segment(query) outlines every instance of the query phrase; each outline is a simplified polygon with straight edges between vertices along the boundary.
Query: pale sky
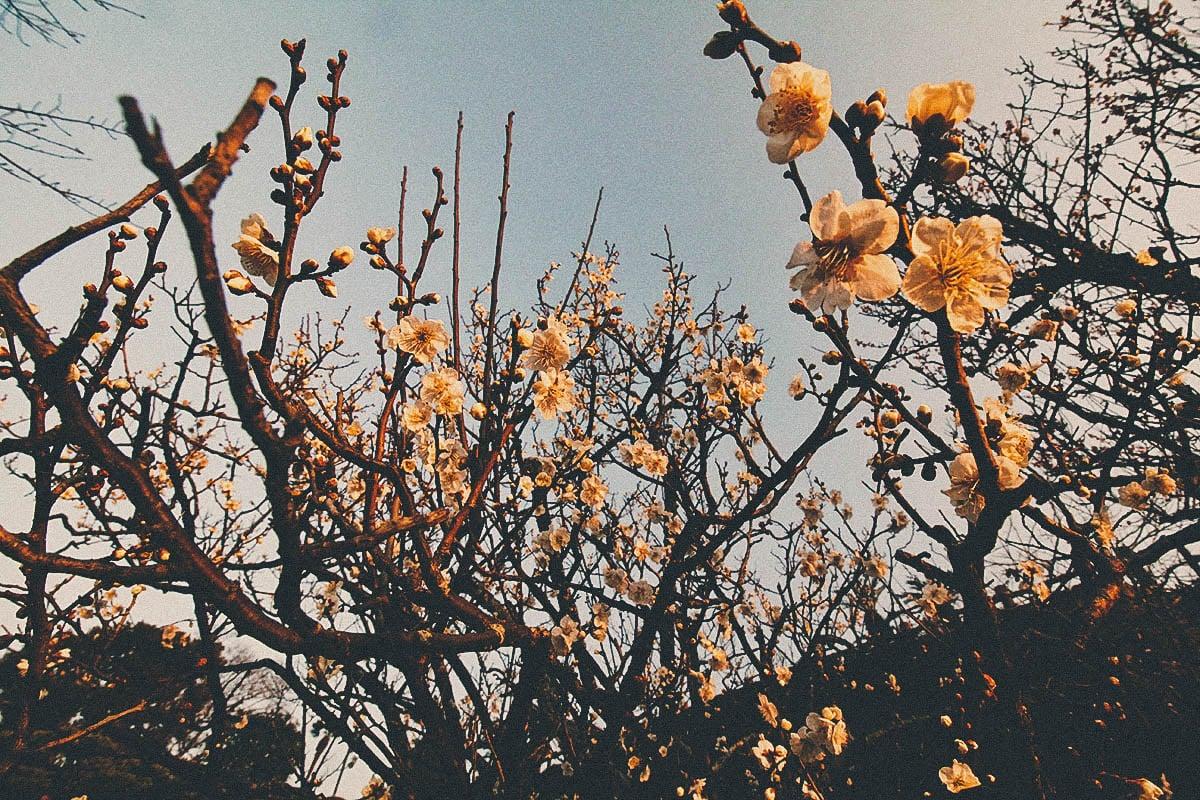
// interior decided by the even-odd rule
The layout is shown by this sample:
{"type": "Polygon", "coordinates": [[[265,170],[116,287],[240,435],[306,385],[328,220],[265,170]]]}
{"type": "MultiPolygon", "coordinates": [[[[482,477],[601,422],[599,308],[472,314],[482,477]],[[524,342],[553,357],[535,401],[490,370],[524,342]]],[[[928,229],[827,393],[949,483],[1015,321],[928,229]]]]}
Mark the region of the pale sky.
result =
{"type": "MultiPolygon", "coordinates": [[[[670,226],[677,251],[708,286],[732,278],[732,294],[759,313],[779,320],[782,263],[804,230],[795,193],[765,157],[744,70],[736,58],[716,63],[699,52],[710,34],[722,26],[710,2],[369,3],[130,2],[145,18],[96,11],[68,15],[88,37],[66,48],[0,37],[0,102],[62,99],[66,111],[117,119],[115,96],[131,92],[163,123],[168,146],[180,161],[230,120],[257,76],[286,77],[286,60],[277,41],[308,37],[307,121],[318,127],[321,117],[311,97],[323,85],[323,59],[344,47],[351,53],[343,90],[354,100],[339,122],[346,159],[328,180],[325,206],[301,242],[318,255],[341,243],[358,244],[366,225],[393,223],[401,166],[410,165],[414,198],[424,207],[431,198],[430,166],[451,167],[455,114],[465,111],[464,255],[475,276],[490,263],[504,115],[517,111],[506,286],[526,286],[550,259],[564,259],[582,239],[598,187],[607,191],[598,235],[621,245],[630,295],[647,297],[658,279],[647,253],[662,246],[662,225],[670,226]]],[[[1054,41],[1055,2],[879,3],[751,0],[750,11],[767,30],[802,43],[805,60],[830,71],[838,110],[882,85],[901,114],[908,90],[918,82],[967,79],[979,86],[976,118],[996,117],[1016,94],[1016,81],[1005,72],[1022,54],[1041,55],[1054,41]]],[[[81,213],[50,195],[5,181],[0,184],[0,259],[7,259],[81,217],[81,213]]],[[[247,157],[217,202],[217,229],[232,241],[239,217],[253,210],[271,211],[264,167],[279,160],[277,123],[268,116],[247,157]]],[[[91,136],[81,139],[94,161],[62,165],[61,175],[74,187],[93,186],[108,200],[121,201],[148,179],[130,143],[91,136]]],[[[846,161],[832,137],[801,163],[814,197],[836,188],[854,191],[846,161]]],[[[342,297],[352,303],[372,300],[381,286],[377,275],[341,281],[342,297]]],[[[62,278],[81,284],[95,275],[78,265],[62,278]]]]}
{"type": "MultiPolygon", "coordinates": [[[[0,37],[0,105],[61,99],[67,113],[118,118],[116,96],[131,93],[162,123],[171,153],[181,162],[229,121],[259,74],[284,81],[288,65],[277,41],[307,37],[309,75],[296,123],[319,127],[323,118],[312,97],[325,87],[323,60],[344,47],[351,53],[343,88],[354,103],[338,117],[345,159],[329,176],[322,207],[301,237],[298,257],[322,257],[338,244],[357,245],[369,225],[394,225],[402,165],[409,164],[414,212],[432,201],[431,165],[452,168],[455,115],[465,112],[463,251],[468,284],[482,282],[491,262],[505,114],[517,111],[503,304],[528,305],[535,280],[550,260],[566,260],[583,238],[599,186],[606,190],[597,239],[616,242],[623,253],[622,283],[630,310],[654,303],[660,292],[658,265],[648,254],[662,249],[665,224],[702,295],[730,280],[726,304],[745,303],[771,338],[783,385],[792,373],[785,354],[824,347],[788,312],[785,261],[796,241],[807,235],[795,192],[766,159],[745,71],[737,58],[719,62],[701,56],[710,33],[723,28],[710,2],[473,2],[469,3],[189,2],[127,0],[145,19],[117,13],[67,14],[88,38],[67,48],[0,37]]],[[[838,111],[880,87],[887,89],[893,113],[902,114],[907,91],[917,83],[964,79],[977,84],[976,119],[1000,119],[1019,86],[1006,72],[1022,55],[1039,58],[1060,39],[1042,23],[1057,18],[1062,5],[1054,2],[831,2],[747,0],[752,15],[767,31],[802,44],[805,61],[830,71],[838,111]]],[[[216,204],[218,251],[234,267],[238,219],[257,209],[273,220],[266,169],[280,160],[277,122],[270,113],[216,204]]],[[[0,264],[82,218],[82,212],[46,192],[0,177],[0,264]]],[[[79,139],[93,160],[61,164],[59,174],[68,184],[119,203],[150,179],[129,141],[92,136],[79,139]]],[[[68,253],[27,283],[47,317],[75,313],[80,285],[99,276],[103,243],[99,240],[68,253]]],[[[351,304],[353,321],[386,304],[392,292],[362,255],[341,278],[336,302],[306,295],[308,308],[335,315],[351,304]]],[[[800,165],[814,198],[837,188],[850,196],[857,190],[846,159],[832,136],[800,165]]],[[[161,254],[182,277],[190,267],[177,225],[161,254]]],[[[427,284],[448,274],[449,242],[436,251],[427,284]]],[[[21,530],[21,501],[9,497],[0,520],[21,530]]]]}

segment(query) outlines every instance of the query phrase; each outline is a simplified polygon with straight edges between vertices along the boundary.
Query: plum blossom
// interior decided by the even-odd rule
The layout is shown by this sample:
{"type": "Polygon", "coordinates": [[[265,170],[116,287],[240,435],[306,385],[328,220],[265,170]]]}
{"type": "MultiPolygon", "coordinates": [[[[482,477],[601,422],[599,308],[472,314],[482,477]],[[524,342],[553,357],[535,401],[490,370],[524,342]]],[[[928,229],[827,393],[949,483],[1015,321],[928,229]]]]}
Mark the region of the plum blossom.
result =
{"type": "Polygon", "coordinates": [[[456,370],[450,367],[446,367],[429,372],[423,376],[420,399],[432,407],[434,413],[441,415],[461,414],[465,387],[456,370]]]}
{"type": "Polygon", "coordinates": [[[916,257],[910,264],[901,288],[905,297],[921,310],[933,312],[944,308],[953,331],[970,334],[983,324],[985,310],[998,310],[1008,302],[1013,268],[1000,257],[1002,229],[1000,222],[989,216],[968,218],[957,225],[945,218],[925,217],[918,220],[913,229],[912,248],[916,257]]]}
{"type": "Polygon", "coordinates": [[[541,371],[561,370],[566,364],[570,355],[567,327],[559,319],[551,317],[546,320],[545,328],[538,330],[531,335],[525,352],[521,354],[520,364],[529,369],[541,371]]]}
{"type": "Polygon", "coordinates": [[[967,789],[979,787],[981,783],[969,765],[954,759],[951,765],[940,769],[938,774],[941,781],[948,791],[955,794],[967,789]]]}
{"type": "MultiPolygon", "coordinates": [[[[970,453],[961,453],[953,461],[950,468],[951,487],[942,492],[949,498],[957,513],[971,522],[977,522],[979,516],[986,504],[986,499],[979,490],[979,472],[975,456],[970,453]]],[[[1011,489],[1020,486],[1024,481],[1017,463],[1003,455],[996,455],[995,459],[998,470],[998,484],[1001,489],[1011,489]]]]}
{"type": "Polygon", "coordinates": [[[263,278],[269,285],[274,286],[278,276],[279,264],[278,243],[266,227],[266,220],[262,215],[256,212],[243,219],[240,226],[241,232],[240,238],[231,245],[239,254],[242,268],[251,275],[263,278]]]}
{"type": "Polygon", "coordinates": [[[827,71],[815,68],[803,62],[792,62],[776,66],[769,77],[768,94],[758,112],[757,123],[760,130],[768,136],[767,145],[768,158],[774,163],[786,163],[803,153],[811,151],[821,143],[827,133],[832,112],[830,75],[827,71]]]}
{"type": "Polygon", "coordinates": [[[401,318],[398,323],[390,328],[387,333],[387,343],[391,347],[412,355],[418,363],[428,364],[435,359],[440,352],[449,346],[450,340],[442,322],[435,320],[424,320],[410,314],[401,318]]]}
{"type": "Polygon", "coordinates": [[[818,200],[813,207],[809,222],[815,240],[797,243],[786,268],[801,267],[790,279],[791,288],[800,292],[802,300],[808,308],[828,313],[847,308],[856,297],[869,301],[884,300],[894,295],[900,286],[900,276],[894,259],[882,254],[894,243],[899,230],[897,210],[880,200],[870,199],[857,201],[847,206],[839,191],[834,191],[818,200]]]}
{"type": "Polygon", "coordinates": [[[567,371],[553,369],[541,373],[533,383],[534,405],[542,419],[548,420],[556,418],[560,411],[569,411],[576,407],[577,401],[574,389],[574,379],[567,371]]]}
{"type": "Polygon", "coordinates": [[[952,81],[944,84],[921,84],[913,88],[909,94],[906,115],[909,125],[919,137],[937,138],[966,119],[972,111],[975,99],[975,88],[972,83],[961,81],[952,81]]]}

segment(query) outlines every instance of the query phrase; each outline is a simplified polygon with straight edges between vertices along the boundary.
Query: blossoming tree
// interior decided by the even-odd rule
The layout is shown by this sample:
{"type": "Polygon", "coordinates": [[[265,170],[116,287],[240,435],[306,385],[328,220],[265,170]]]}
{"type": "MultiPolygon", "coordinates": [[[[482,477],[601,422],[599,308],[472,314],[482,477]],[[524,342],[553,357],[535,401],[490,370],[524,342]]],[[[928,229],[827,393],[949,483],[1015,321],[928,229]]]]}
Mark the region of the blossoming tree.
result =
{"type": "Polygon", "coordinates": [[[667,237],[661,298],[641,317],[625,312],[616,248],[593,246],[591,229],[567,264],[552,264],[524,299],[502,282],[513,118],[508,118],[493,269],[487,286],[464,288],[459,270],[459,171],[434,170],[413,248],[407,176],[396,227],[364,219],[358,246],[301,238],[342,158],[345,51],[327,61],[320,122],[304,125],[305,42],[282,42],[290,67],[282,87],[262,78],[219,138],[179,163],[131,97],[121,100],[128,131],[154,180],[121,207],[61,234],[0,268],[6,418],[0,446],[33,498],[20,528],[0,528],[0,551],[23,568],[23,581],[2,596],[24,622],[4,643],[19,650],[23,689],[0,769],[48,746],[65,747],[117,720],[81,720],[72,732],[43,730],[39,700],[70,646],[133,594],[182,595],[195,614],[163,637],[194,637],[209,701],[194,723],[209,734],[186,757],[207,760],[237,738],[228,687],[241,675],[271,673],[321,734],[297,780],[314,793],[334,751],[364,762],[375,775],[363,796],[852,797],[889,786],[865,753],[888,746],[919,777],[891,787],[898,797],[934,790],[1004,797],[1074,796],[1080,781],[1164,797],[1168,765],[1136,764],[1128,776],[1089,750],[1077,770],[1057,763],[1014,625],[1043,610],[1070,620],[1065,638],[1082,650],[1113,609],[1146,593],[1180,591],[1195,578],[1197,522],[1195,323],[1200,301],[1186,207],[1196,185],[1182,163],[1196,148],[1194,112],[1186,99],[1198,65],[1187,20],[1174,11],[1075,5],[1063,22],[1083,43],[1058,55],[1079,81],[1026,69],[1026,97],[1005,126],[971,125],[975,89],[965,81],[917,86],[895,120],[882,90],[835,111],[836,80],[755,24],[739,0],[729,1],[705,53],[745,64],[770,162],[785,164],[807,230],[788,258],[797,336],[817,337],[822,353],[781,378],[747,312],[720,293],[700,299],[667,237]],[[272,209],[239,209],[240,238],[218,243],[212,227],[219,190],[265,115],[283,132],[278,164],[263,179],[272,209]],[[83,251],[104,231],[101,263],[66,328],[44,323],[21,282],[68,247],[83,251]],[[312,317],[285,336],[285,311],[304,301],[336,309],[337,281],[373,281],[391,301],[369,315],[365,353],[343,318],[312,317]],[[870,683],[851,676],[862,652],[911,645],[950,653],[928,674],[873,661],[870,683]],[[818,150],[850,160],[858,183],[812,194],[800,166],[818,150]],[[809,468],[831,446],[861,453],[861,470],[832,478],[809,468]],[[170,362],[142,369],[133,355],[152,330],[177,342],[170,362]],[[185,233],[193,263],[168,266],[156,253],[174,226],[185,233]],[[798,409],[787,422],[770,418],[767,395],[786,391],[798,409]],[[444,247],[449,213],[451,274],[429,270],[433,249],[444,247]],[[903,749],[908,731],[944,741],[942,750],[903,749]],[[233,641],[254,645],[244,659],[216,657],[233,641]],[[753,60],[759,46],[776,65],[768,72],[753,60]],[[913,712],[907,696],[938,705],[913,712]]]}

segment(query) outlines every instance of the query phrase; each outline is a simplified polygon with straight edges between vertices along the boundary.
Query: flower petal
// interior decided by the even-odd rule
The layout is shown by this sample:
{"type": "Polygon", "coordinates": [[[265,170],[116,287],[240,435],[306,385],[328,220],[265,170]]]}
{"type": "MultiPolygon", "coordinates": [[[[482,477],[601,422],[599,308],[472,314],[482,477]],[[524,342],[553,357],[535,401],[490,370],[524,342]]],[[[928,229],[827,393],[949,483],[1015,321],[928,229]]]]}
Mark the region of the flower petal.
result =
{"type": "Polygon", "coordinates": [[[881,200],[875,199],[865,199],[853,203],[846,207],[845,212],[848,216],[849,226],[848,233],[855,252],[862,253],[881,253],[894,243],[899,231],[898,215],[895,209],[881,200]]]}
{"type": "Polygon", "coordinates": [[[955,234],[955,225],[948,219],[937,217],[922,217],[914,224],[911,246],[915,256],[932,255],[937,252],[939,243],[949,239],[955,234]]]}
{"type": "Polygon", "coordinates": [[[770,136],[778,134],[780,130],[777,126],[777,121],[781,116],[784,109],[785,98],[780,93],[772,93],[766,97],[761,105],[757,114],[756,123],[760,131],[770,136]]]}
{"type": "Polygon", "coordinates": [[[985,215],[966,219],[958,225],[955,231],[963,246],[971,250],[983,252],[994,258],[999,257],[1001,240],[1003,232],[1001,223],[993,217],[985,215]]]}
{"type": "Polygon", "coordinates": [[[895,261],[887,256],[872,254],[865,254],[854,261],[853,286],[854,293],[860,298],[869,301],[880,301],[894,296],[900,287],[900,277],[895,261]]]}
{"type": "Polygon", "coordinates": [[[905,275],[901,287],[903,295],[915,306],[927,312],[936,311],[945,305],[945,288],[935,261],[927,255],[920,255],[911,262],[905,275]]]}
{"type": "Polygon", "coordinates": [[[947,318],[952,329],[960,333],[972,333],[982,325],[984,320],[983,309],[975,295],[965,292],[954,292],[950,297],[946,307],[947,318]]]}
{"type": "Polygon", "coordinates": [[[790,131],[785,131],[769,135],[766,146],[768,157],[772,163],[787,164],[794,156],[793,148],[797,140],[796,132],[790,131]]]}
{"type": "Polygon", "coordinates": [[[797,243],[785,267],[789,269],[800,266],[811,266],[817,263],[819,258],[811,242],[807,241],[802,241],[797,243]]]}
{"type": "Polygon", "coordinates": [[[983,308],[994,310],[1002,308],[1008,303],[1013,275],[1012,267],[1005,262],[998,260],[993,260],[982,266],[975,277],[977,288],[974,294],[983,308]]]}
{"type": "Polygon", "coordinates": [[[810,214],[809,223],[810,228],[817,239],[828,241],[834,240],[837,236],[839,218],[845,207],[841,193],[835,190],[816,201],[810,214]]]}

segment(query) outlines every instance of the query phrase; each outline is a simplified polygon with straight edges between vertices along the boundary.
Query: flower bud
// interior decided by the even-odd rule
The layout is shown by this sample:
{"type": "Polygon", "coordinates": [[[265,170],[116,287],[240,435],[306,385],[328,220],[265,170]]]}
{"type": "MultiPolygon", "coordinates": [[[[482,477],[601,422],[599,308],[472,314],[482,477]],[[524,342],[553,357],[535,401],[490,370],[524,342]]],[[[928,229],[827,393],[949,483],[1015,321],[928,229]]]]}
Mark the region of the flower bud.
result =
{"type": "Polygon", "coordinates": [[[243,295],[251,293],[255,290],[252,283],[244,274],[237,270],[229,270],[222,276],[230,292],[235,295],[243,295]]]}
{"type": "Polygon", "coordinates": [[[937,161],[936,172],[936,178],[943,183],[955,183],[967,174],[970,166],[970,159],[960,153],[952,152],[943,156],[937,161]]]}
{"type": "Polygon", "coordinates": [[[330,277],[321,277],[317,279],[318,287],[321,293],[326,296],[332,298],[336,298],[338,293],[335,282],[330,277]]]}
{"type": "Polygon", "coordinates": [[[744,24],[749,21],[749,16],[742,0],[726,0],[717,4],[718,14],[723,21],[736,27],[744,24]]]}
{"type": "Polygon", "coordinates": [[[883,121],[886,115],[885,107],[880,101],[875,100],[867,103],[864,115],[864,124],[872,128],[878,127],[883,121]]]}
{"type": "Polygon", "coordinates": [[[470,415],[477,420],[483,420],[487,414],[487,406],[481,402],[476,402],[470,409],[470,415]]]}
{"type": "Polygon", "coordinates": [[[133,282],[127,275],[119,274],[113,278],[112,283],[113,287],[124,293],[130,291],[133,287],[133,282]]]}
{"type": "Polygon", "coordinates": [[[352,262],[354,258],[354,252],[349,246],[341,246],[332,251],[329,260],[329,266],[338,269],[343,269],[349,266],[352,262]]]}
{"type": "Polygon", "coordinates": [[[928,425],[932,420],[933,411],[927,404],[921,404],[918,408],[916,412],[917,419],[923,424],[928,425]]]}
{"type": "Polygon", "coordinates": [[[293,142],[299,151],[303,151],[312,147],[314,140],[313,132],[311,127],[305,126],[300,129],[293,137],[293,142]]]}
{"type": "Polygon", "coordinates": [[[129,223],[125,223],[120,226],[120,234],[123,238],[131,240],[137,238],[139,234],[138,229],[129,223]]]}

